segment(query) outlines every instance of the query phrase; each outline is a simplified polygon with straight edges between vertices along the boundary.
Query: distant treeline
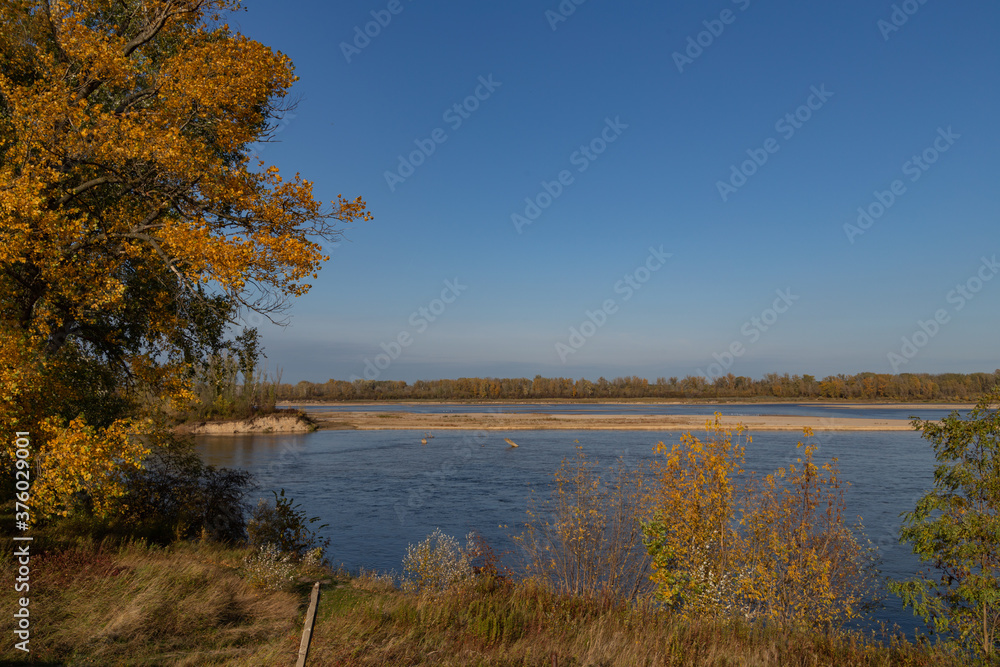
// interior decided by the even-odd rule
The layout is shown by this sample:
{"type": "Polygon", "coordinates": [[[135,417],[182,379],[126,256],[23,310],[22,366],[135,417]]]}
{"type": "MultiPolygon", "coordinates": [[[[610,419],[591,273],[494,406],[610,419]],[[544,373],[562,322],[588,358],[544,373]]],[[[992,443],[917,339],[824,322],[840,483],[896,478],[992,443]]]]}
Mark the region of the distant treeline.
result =
{"type": "Polygon", "coordinates": [[[729,374],[711,381],[699,376],[659,378],[654,382],[635,376],[596,380],[561,378],[467,378],[420,381],[410,384],[402,381],[356,380],[352,382],[331,379],[325,383],[300,382],[294,385],[282,384],[277,387],[277,400],[376,401],[381,400],[517,400],[554,399],[728,399],[753,398],[861,400],[975,400],[1000,382],[1000,369],[990,373],[902,374],[898,375],[870,373],[830,376],[818,380],[811,375],[768,374],[759,379],[729,374]]]}

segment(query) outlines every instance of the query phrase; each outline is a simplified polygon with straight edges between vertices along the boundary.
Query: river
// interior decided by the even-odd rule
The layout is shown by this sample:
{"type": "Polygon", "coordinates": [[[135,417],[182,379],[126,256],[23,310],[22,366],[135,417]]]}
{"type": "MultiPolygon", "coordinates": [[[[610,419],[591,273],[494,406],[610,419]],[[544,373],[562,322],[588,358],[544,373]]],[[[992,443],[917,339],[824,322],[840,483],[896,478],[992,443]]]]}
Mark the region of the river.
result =
{"type": "MultiPolygon", "coordinates": [[[[532,488],[544,496],[561,461],[574,455],[576,445],[603,464],[622,458],[631,467],[650,457],[657,441],[677,442],[678,432],[587,431],[441,431],[421,446],[422,432],[333,430],[301,435],[198,437],[199,452],[209,464],[247,469],[256,475],[260,485],[253,497],[270,497],[270,491],[283,488],[309,514],[330,525],[321,532],[331,540],[330,560],[354,572],[361,568],[398,572],[408,544],[421,541],[436,528],[460,538],[473,529],[481,533],[499,552],[512,551],[510,531],[519,532],[532,488]],[[520,445],[515,450],[503,441],[510,436],[520,445]]],[[[847,516],[862,518],[866,536],[881,550],[883,575],[895,578],[910,576],[920,568],[908,546],[897,543],[901,512],[912,510],[917,499],[932,486],[934,459],[929,443],[914,431],[878,432],[819,431],[813,440],[818,446],[817,463],[837,457],[842,479],[851,484],[846,492],[847,516]]],[[[797,459],[800,433],[760,430],[746,448],[746,469],[766,473],[797,459]]],[[[685,406],[680,414],[711,414],[715,409],[730,414],[794,414],[787,405],[685,406]]],[[[850,416],[906,419],[915,412],[923,418],[941,418],[948,410],[880,408],[873,410],[851,410],[849,415],[811,412],[814,416],[850,416]]],[[[546,413],[586,410],[656,414],[655,410],[677,406],[623,405],[539,405],[546,413]]],[[[890,595],[885,608],[874,613],[871,618],[899,624],[909,635],[919,622],[890,595]]],[[[470,406],[471,411],[484,411],[483,406],[470,406]]]]}

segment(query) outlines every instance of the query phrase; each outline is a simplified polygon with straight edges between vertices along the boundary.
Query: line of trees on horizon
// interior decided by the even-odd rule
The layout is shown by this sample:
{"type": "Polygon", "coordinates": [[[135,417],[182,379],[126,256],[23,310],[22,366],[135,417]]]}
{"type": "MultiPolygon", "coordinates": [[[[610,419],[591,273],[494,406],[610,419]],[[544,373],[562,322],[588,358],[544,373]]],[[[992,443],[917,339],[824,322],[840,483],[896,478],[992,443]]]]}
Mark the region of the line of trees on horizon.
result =
{"type": "Polygon", "coordinates": [[[347,381],[331,379],[324,383],[300,382],[296,384],[280,384],[277,389],[277,400],[377,401],[382,400],[520,400],[545,399],[696,399],[762,398],[854,400],[976,400],[1000,382],[1000,368],[991,373],[897,374],[882,374],[863,372],[852,375],[841,374],[818,379],[814,376],[770,373],[759,379],[729,374],[710,381],[702,376],[658,378],[654,381],[635,376],[595,380],[563,378],[508,378],[478,377],[424,381],[362,380],[347,381]]]}

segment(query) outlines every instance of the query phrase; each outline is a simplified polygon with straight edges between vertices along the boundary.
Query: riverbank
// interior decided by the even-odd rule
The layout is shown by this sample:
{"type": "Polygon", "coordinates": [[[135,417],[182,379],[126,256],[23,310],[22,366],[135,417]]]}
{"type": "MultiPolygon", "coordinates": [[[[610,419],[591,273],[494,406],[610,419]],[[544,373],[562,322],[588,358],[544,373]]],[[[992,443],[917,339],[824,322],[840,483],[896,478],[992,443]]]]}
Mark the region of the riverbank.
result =
{"type": "Polygon", "coordinates": [[[175,427],[175,432],[182,434],[197,435],[232,435],[282,433],[304,433],[316,430],[317,425],[311,418],[299,413],[275,413],[264,415],[260,415],[247,419],[213,420],[186,423],[175,427]]]}
{"type": "MultiPolygon", "coordinates": [[[[697,431],[703,429],[708,418],[704,415],[614,415],[535,413],[428,413],[365,411],[310,413],[321,430],[351,429],[356,430],[508,430],[619,430],[642,431],[697,431]]],[[[912,425],[906,420],[860,418],[837,418],[782,415],[722,416],[723,425],[734,426],[739,423],[754,431],[773,430],[801,430],[806,427],[821,431],[899,431],[912,430],[912,425]]]]}
{"type": "MultiPolygon", "coordinates": [[[[114,664],[200,666],[291,665],[297,656],[312,580],[323,581],[307,664],[383,667],[387,665],[538,665],[757,665],[767,667],[808,665],[954,667],[968,662],[937,645],[912,643],[899,636],[873,637],[836,629],[829,631],[785,630],[731,620],[688,621],[647,606],[558,594],[488,571],[436,595],[397,590],[389,576],[370,573],[352,578],[341,572],[311,572],[273,591],[254,585],[246,563],[253,550],[204,542],[180,542],[159,548],[136,542],[117,547],[107,542],[32,555],[30,655],[16,649],[12,639],[0,648],[0,664],[77,665],[114,664]]],[[[20,594],[10,585],[0,592],[0,603],[13,610],[20,594]]],[[[0,620],[0,631],[11,638],[17,620],[8,615],[0,620]]],[[[4,566],[12,569],[15,558],[4,551],[4,566]]]]}

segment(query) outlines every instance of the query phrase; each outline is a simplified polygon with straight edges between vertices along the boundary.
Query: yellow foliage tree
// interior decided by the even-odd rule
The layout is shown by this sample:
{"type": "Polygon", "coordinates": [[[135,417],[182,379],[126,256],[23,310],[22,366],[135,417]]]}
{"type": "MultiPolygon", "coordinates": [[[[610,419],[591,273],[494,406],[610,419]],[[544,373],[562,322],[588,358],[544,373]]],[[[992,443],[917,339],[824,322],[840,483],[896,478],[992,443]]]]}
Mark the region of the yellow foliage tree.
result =
{"type": "Polygon", "coordinates": [[[733,522],[738,500],[737,477],[742,474],[744,448],[751,440],[742,425],[729,430],[721,424],[721,415],[716,413],[714,419],[706,422],[708,437],[703,440],[686,433],[670,450],[661,442],[654,448],[658,458],[650,465],[645,498],[647,521],[643,522],[644,542],[653,557],[652,581],[657,585],[657,597],[672,608],[687,616],[724,613],[731,606],[736,590],[736,571],[740,538],[733,522]]]}
{"type": "Polygon", "coordinates": [[[275,167],[250,162],[250,144],[268,138],[295,75],[288,57],[228,29],[221,16],[240,7],[237,0],[6,0],[0,4],[0,198],[0,425],[6,431],[33,431],[41,474],[54,484],[41,513],[64,511],[66,498],[80,487],[113,480],[113,470],[99,474],[93,460],[101,456],[120,465],[138,465],[143,450],[126,435],[137,430],[134,396],[140,391],[183,398],[189,364],[218,345],[227,325],[245,308],[271,316],[287,307],[287,299],[305,293],[324,259],[322,242],[340,235],[339,222],[370,218],[363,200],[339,197],[327,207],[313,197],[312,184],[298,176],[285,181],[275,167]],[[58,460],[71,467],[57,474],[53,466],[58,460]]]}
{"type": "MultiPolygon", "coordinates": [[[[875,597],[875,552],[873,547],[866,548],[844,519],[844,497],[835,458],[820,466],[813,462],[816,445],[799,442],[804,454],[797,462],[766,476],[747,495],[740,523],[743,529],[741,592],[747,616],[785,625],[824,625],[859,617],[862,611],[875,597]]],[[[806,428],[807,437],[813,434],[806,428]]]]}
{"type": "Polygon", "coordinates": [[[725,428],[718,413],[705,425],[709,435],[704,441],[687,433],[669,450],[660,442],[647,479],[644,542],[653,559],[652,580],[657,584],[657,597],[675,611],[687,617],[733,615],[787,626],[826,625],[857,617],[864,606],[874,600],[876,564],[873,548],[865,548],[851,527],[845,523],[843,491],[835,460],[819,466],[812,461],[816,446],[799,444],[805,452],[798,462],[761,479],[743,477],[745,445],[752,441],[743,427],[725,428]]]}

